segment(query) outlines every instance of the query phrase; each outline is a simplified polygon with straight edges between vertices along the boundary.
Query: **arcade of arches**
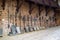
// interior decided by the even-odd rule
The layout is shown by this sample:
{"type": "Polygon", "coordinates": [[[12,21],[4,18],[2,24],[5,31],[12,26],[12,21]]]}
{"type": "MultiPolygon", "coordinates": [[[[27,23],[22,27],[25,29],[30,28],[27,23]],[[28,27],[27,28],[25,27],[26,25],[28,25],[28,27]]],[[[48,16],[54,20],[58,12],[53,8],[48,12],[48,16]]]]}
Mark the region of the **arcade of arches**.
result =
{"type": "Polygon", "coordinates": [[[3,28],[6,26],[7,27],[11,25],[9,24],[13,24],[19,27],[23,28],[28,26],[32,27],[36,27],[35,26],[40,28],[41,27],[45,28],[52,27],[58,25],[60,25],[60,20],[58,15],[60,15],[60,14],[56,13],[53,8],[47,8],[47,12],[46,10],[46,7],[42,6],[41,5],[40,10],[38,6],[39,5],[33,4],[32,4],[30,8],[29,3],[25,2],[26,1],[22,2],[22,0],[18,6],[16,2],[17,1],[11,1],[9,0],[5,1],[5,5],[3,9],[1,0],[0,1],[0,27],[4,27],[3,28]],[[18,7],[18,8],[17,9],[17,7],[18,7]],[[55,16],[55,14],[56,14],[56,15],[55,16]],[[57,17],[58,17],[58,18],[57,19],[57,17]],[[58,20],[58,21],[57,22],[57,20],[58,20]]]}

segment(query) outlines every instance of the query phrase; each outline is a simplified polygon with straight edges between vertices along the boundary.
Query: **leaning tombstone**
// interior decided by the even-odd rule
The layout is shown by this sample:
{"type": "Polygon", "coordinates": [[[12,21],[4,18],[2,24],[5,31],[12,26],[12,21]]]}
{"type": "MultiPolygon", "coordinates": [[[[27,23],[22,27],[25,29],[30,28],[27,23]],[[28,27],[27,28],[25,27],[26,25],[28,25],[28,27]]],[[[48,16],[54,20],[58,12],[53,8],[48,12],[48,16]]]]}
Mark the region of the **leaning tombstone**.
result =
{"type": "Polygon", "coordinates": [[[33,28],[33,31],[36,31],[36,26],[35,28],[34,22],[32,22],[33,26],[32,24],[33,28]]]}
{"type": "Polygon", "coordinates": [[[15,35],[16,33],[16,26],[12,24],[11,29],[12,34],[15,35]]]}
{"type": "Polygon", "coordinates": [[[34,29],[35,32],[37,30],[35,26],[34,29]]]}
{"type": "Polygon", "coordinates": [[[21,29],[21,33],[24,33],[24,27],[19,28],[21,29]]]}
{"type": "Polygon", "coordinates": [[[32,27],[33,31],[35,31],[34,28],[35,27],[32,27]]]}
{"type": "Polygon", "coordinates": [[[38,31],[39,29],[38,25],[37,27],[36,27],[38,31]]]}
{"type": "Polygon", "coordinates": [[[28,26],[26,27],[25,28],[25,32],[29,32],[28,26]]]}
{"type": "Polygon", "coordinates": [[[8,29],[8,21],[4,19],[2,19],[2,26],[3,32],[3,36],[7,36],[9,32],[8,29]]]}
{"type": "Polygon", "coordinates": [[[31,33],[33,30],[33,29],[30,25],[29,29],[31,33]]]}
{"type": "Polygon", "coordinates": [[[3,35],[3,30],[4,29],[0,28],[0,37],[4,36],[3,35]]]}
{"type": "Polygon", "coordinates": [[[12,23],[9,23],[9,28],[8,26],[9,31],[8,36],[11,36],[12,34],[12,29],[11,31],[12,23]]]}
{"type": "Polygon", "coordinates": [[[3,30],[0,22],[0,37],[4,36],[3,35],[3,30]]]}
{"type": "Polygon", "coordinates": [[[20,27],[16,27],[16,30],[19,35],[21,32],[20,27]]]}

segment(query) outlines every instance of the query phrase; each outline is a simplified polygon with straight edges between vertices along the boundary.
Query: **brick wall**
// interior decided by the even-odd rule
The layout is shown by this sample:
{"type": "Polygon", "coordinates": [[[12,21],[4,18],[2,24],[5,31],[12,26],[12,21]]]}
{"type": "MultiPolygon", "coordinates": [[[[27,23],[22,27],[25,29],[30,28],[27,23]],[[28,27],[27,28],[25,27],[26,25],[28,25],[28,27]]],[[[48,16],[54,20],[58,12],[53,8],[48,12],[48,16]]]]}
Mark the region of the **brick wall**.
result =
{"type": "MultiPolygon", "coordinates": [[[[56,24],[54,23],[55,21],[54,22],[52,18],[50,21],[49,16],[50,18],[54,17],[54,15],[53,17],[54,13],[53,9],[49,9],[49,12],[47,13],[48,15],[46,17],[46,12],[45,7],[42,7],[43,9],[40,14],[40,16],[39,15],[39,11],[37,10],[39,10],[37,5],[35,4],[32,5],[33,9],[30,16],[29,11],[29,4],[27,2],[23,2],[20,9],[19,8],[19,12],[17,14],[17,22],[15,19],[16,6],[16,1],[6,1],[5,6],[5,10],[2,10],[2,17],[1,15],[2,19],[4,19],[8,21],[8,12],[9,14],[9,22],[14,24],[18,24],[16,25],[19,26],[24,27],[24,24],[26,28],[27,25],[31,25],[31,17],[29,22],[29,24],[27,20],[29,19],[27,18],[32,16],[32,26],[34,26],[34,18],[36,18],[35,24],[37,25],[35,26],[44,27],[54,26],[56,24]],[[25,25],[23,22],[23,17],[24,15],[26,20],[25,21],[25,25]],[[21,18],[19,20],[20,12],[21,14],[21,18]],[[41,22],[39,19],[39,16],[41,18],[41,22]]],[[[1,1],[0,3],[1,5],[1,1]]],[[[1,7],[1,9],[2,9],[2,8],[1,7]]]]}

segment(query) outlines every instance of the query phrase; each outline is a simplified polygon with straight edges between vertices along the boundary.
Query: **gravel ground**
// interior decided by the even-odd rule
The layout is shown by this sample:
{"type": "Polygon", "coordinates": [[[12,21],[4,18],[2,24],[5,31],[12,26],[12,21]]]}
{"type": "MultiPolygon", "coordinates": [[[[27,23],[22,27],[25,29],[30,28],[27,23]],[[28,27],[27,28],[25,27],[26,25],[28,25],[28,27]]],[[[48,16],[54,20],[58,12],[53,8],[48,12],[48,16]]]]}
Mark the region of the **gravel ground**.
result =
{"type": "Polygon", "coordinates": [[[51,27],[53,28],[49,28],[44,30],[37,31],[26,33],[13,36],[5,36],[1,38],[0,39],[1,40],[60,40],[60,27],[51,27]]]}

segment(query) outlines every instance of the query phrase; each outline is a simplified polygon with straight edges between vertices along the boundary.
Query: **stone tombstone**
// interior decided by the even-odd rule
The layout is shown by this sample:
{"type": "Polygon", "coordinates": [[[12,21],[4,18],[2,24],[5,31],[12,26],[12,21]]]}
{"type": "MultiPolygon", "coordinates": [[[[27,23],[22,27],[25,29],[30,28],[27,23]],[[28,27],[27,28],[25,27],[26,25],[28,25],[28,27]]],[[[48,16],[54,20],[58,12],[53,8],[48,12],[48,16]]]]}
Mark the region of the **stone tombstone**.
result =
{"type": "Polygon", "coordinates": [[[17,32],[18,34],[21,33],[20,27],[16,27],[17,32]]]}
{"type": "Polygon", "coordinates": [[[3,36],[7,36],[9,32],[8,27],[8,21],[4,19],[2,19],[2,23],[3,31],[3,36]]]}
{"type": "Polygon", "coordinates": [[[1,25],[2,25],[0,21],[0,37],[2,36],[3,32],[2,26],[1,25]]]}
{"type": "Polygon", "coordinates": [[[33,31],[33,27],[31,26],[29,26],[29,31],[32,32],[33,31]]]}
{"type": "Polygon", "coordinates": [[[40,27],[36,26],[37,30],[39,30],[39,28],[40,27]]]}
{"type": "Polygon", "coordinates": [[[25,31],[23,26],[21,26],[21,33],[24,33],[25,31]]]}
{"type": "Polygon", "coordinates": [[[34,29],[35,32],[37,30],[35,26],[34,29]]]}
{"type": "Polygon", "coordinates": [[[11,32],[14,36],[16,33],[16,26],[13,24],[12,24],[11,28],[11,32]]]}
{"type": "Polygon", "coordinates": [[[33,30],[36,31],[36,26],[35,28],[34,22],[32,22],[33,26],[33,30]]]}
{"type": "Polygon", "coordinates": [[[3,34],[3,31],[1,27],[0,29],[0,36],[4,35],[3,34]]]}
{"type": "Polygon", "coordinates": [[[29,27],[27,25],[25,28],[25,32],[29,32],[29,27]]]}

